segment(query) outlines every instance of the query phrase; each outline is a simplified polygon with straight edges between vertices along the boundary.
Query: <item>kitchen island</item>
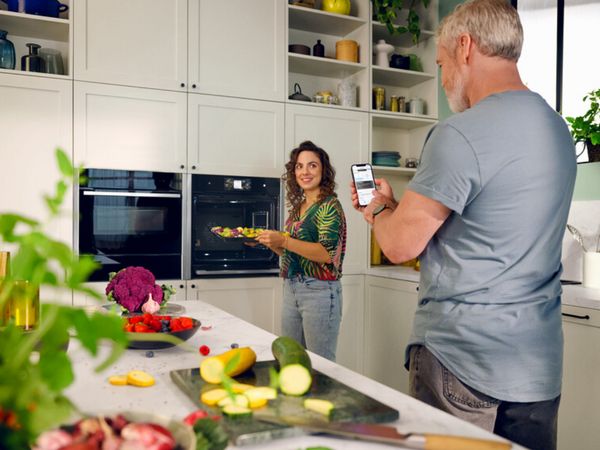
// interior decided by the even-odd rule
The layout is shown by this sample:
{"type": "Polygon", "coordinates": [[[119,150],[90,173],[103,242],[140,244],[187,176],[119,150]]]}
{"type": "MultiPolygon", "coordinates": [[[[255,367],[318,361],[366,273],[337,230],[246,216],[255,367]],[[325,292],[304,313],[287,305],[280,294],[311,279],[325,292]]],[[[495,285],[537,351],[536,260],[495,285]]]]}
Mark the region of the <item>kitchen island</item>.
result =
{"type": "MultiPolygon", "coordinates": [[[[72,342],[69,354],[74,362],[75,380],[66,393],[81,411],[89,413],[113,413],[121,411],[142,411],[151,412],[179,419],[196,409],[195,405],[171,380],[169,371],[197,367],[203,357],[196,350],[202,345],[207,345],[213,355],[228,350],[233,343],[252,347],[256,353],[259,361],[273,359],[270,347],[274,335],[239,319],[215,307],[199,301],[180,302],[186,309],[185,315],[198,319],[206,329],[200,329],[188,342],[194,351],[187,351],[178,347],[153,351],[151,358],[145,350],[128,350],[113,367],[101,373],[95,373],[94,368],[99,362],[78,346],[78,342],[72,342]],[[132,370],[143,370],[153,375],[156,380],[155,386],[144,388],[129,386],[115,386],[108,383],[108,376],[124,374],[132,370]]],[[[467,436],[477,438],[502,440],[496,436],[361,375],[311,353],[314,368],[369,396],[398,410],[401,418],[392,424],[401,432],[421,432],[467,436]]],[[[393,446],[343,439],[322,435],[304,435],[242,447],[249,450],[270,449],[284,449],[295,450],[318,445],[343,450],[399,448],[393,446]]],[[[102,349],[101,356],[108,353],[107,347],[102,349]]],[[[515,444],[513,449],[523,449],[515,444]]]]}

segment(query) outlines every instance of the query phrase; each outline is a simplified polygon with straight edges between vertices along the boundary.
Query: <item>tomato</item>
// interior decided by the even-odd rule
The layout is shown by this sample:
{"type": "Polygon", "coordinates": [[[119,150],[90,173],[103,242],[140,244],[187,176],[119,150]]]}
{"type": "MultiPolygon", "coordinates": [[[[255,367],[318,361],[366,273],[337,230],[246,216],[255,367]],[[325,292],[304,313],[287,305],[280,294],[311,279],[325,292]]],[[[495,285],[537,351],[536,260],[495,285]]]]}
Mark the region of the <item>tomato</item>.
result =
{"type": "Polygon", "coordinates": [[[144,323],[136,323],[134,326],[134,332],[139,332],[144,333],[150,332],[154,331],[150,328],[144,323]]]}
{"type": "Polygon", "coordinates": [[[202,418],[204,418],[208,416],[207,412],[203,410],[196,410],[186,416],[183,420],[183,422],[193,426],[196,421],[202,418]]]}
{"type": "Polygon", "coordinates": [[[184,329],[189,329],[193,327],[193,322],[191,318],[187,317],[183,317],[180,319],[181,327],[184,329]]]}

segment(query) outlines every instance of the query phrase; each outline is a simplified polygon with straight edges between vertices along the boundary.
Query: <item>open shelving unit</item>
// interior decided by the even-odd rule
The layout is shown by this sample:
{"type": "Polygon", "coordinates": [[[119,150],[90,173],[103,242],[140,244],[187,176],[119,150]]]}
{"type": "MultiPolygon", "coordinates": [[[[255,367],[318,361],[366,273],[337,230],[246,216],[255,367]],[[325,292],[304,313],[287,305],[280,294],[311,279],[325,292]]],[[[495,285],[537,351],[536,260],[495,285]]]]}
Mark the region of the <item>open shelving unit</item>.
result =
{"type": "MultiPolygon", "coordinates": [[[[39,76],[48,76],[54,78],[70,78],[72,73],[71,66],[71,40],[72,30],[69,9],[58,18],[8,11],[5,3],[0,3],[0,29],[7,31],[7,39],[15,45],[16,60],[15,69],[0,69],[4,73],[18,73],[26,75],[39,76]],[[29,53],[26,44],[32,42],[38,44],[43,48],[51,48],[61,52],[65,74],[61,75],[20,71],[21,57],[29,53]]],[[[63,0],[64,4],[70,6],[69,0],[63,0]]]]}

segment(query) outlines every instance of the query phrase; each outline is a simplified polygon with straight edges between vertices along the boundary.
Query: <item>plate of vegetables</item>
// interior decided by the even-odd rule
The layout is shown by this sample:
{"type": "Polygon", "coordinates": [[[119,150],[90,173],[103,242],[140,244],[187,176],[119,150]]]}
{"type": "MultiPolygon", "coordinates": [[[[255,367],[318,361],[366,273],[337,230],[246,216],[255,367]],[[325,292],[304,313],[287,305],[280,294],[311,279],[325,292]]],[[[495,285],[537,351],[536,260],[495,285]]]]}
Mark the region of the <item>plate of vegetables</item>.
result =
{"type": "Polygon", "coordinates": [[[189,424],[155,414],[139,411],[141,412],[126,412],[105,416],[87,417],[80,420],[71,425],[66,425],[59,428],[42,433],[38,439],[34,448],[38,450],[47,450],[59,448],[71,449],[106,448],[143,448],[147,450],[196,450],[196,439],[195,432],[189,424]]]}
{"type": "Polygon", "coordinates": [[[209,229],[211,232],[220,238],[228,241],[251,242],[256,242],[256,237],[264,230],[260,228],[242,227],[228,227],[216,226],[209,229]]]}
{"type": "Polygon", "coordinates": [[[124,318],[124,329],[127,333],[130,340],[129,344],[129,348],[136,349],[158,349],[167,348],[178,345],[172,342],[161,340],[159,336],[164,335],[173,336],[185,341],[192,337],[197,331],[201,324],[199,320],[190,317],[182,316],[160,315],[144,313],[146,314],[130,315],[124,318]],[[156,339],[148,338],[155,335],[156,339]]]}

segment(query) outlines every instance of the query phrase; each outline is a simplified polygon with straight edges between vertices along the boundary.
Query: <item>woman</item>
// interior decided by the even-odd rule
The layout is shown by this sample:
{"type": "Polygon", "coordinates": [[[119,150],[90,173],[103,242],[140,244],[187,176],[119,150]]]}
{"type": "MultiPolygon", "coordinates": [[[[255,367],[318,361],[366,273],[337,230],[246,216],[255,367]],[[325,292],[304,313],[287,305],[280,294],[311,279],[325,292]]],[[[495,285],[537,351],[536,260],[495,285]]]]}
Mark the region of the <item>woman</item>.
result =
{"type": "Polygon", "coordinates": [[[286,183],[287,203],[290,208],[285,227],[286,234],[275,231],[265,231],[256,239],[281,256],[281,275],[284,279],[284,292],[282,314],[282,335],[290,336],[312,351],[335,362],[337,339],[341,320],[342,292],[340,280],[346,243],[346,224],[344,212],[335,192],[335,171],[326,152],[308,140],[292,150],[283,179],[286,183]]]}

